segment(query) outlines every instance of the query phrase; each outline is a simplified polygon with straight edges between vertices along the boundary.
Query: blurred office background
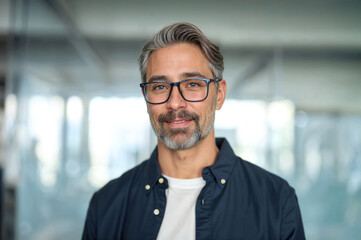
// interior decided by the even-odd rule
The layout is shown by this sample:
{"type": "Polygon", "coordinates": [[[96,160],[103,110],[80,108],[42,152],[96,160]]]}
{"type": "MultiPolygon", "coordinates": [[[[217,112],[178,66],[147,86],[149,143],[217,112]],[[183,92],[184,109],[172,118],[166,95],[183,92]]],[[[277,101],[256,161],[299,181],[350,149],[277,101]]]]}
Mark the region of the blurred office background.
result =
{"type": "Polygon", "coordinates": [[[250,1],[213,0],[191,1],[159,1],[31,0],[0,0],[0,103],[1,143],[0,147],[1,185],[1,239],[43,240],[48,239],[80,239],[88,203],[92,193],[109,181],[147,158],[156,144],[139,86],[140,78],[137,62],[141,47],[150,36],[167,24],[179,21],[187,21],[198,25],[206,35],[220,46],[225,58],[225,76],[228,86],[227,99],[223,109],[216,114],[216,136],[226,136],[238,155],[288,180],[298,193],[307,239],[360,239],[361,235],[361,1],[250,1]]]}

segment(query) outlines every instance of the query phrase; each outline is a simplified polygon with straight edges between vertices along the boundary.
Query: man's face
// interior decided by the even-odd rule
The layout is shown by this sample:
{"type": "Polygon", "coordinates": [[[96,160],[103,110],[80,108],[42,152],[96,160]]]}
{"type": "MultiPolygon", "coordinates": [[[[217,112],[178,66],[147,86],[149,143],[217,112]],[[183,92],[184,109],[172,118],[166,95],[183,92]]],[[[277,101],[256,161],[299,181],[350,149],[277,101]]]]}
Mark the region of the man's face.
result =
{"type": "MultiPolygon", "coordinates": [[[[170,98],[166,103],[160,104],[148,104],[148,111],[153,129],[160,140],[170,149],[177,150],[191,148],[213,131],[213,126],[215,113],[215,109],[220,109],[223,103],[224,99],[225,84],[223,79],[220,85],[220,94],[217,94],[215,83],[210,83],[208,98],[201,102],[188,102],[184,100],[179,92],[178,88],[174,86],[170,98]]],[[[171,82],[177,82],[191,78],[213,78],[213,75],[209,68],[209,62],[198,47],[194,45],[186,43],[180,43],[156,50],[151,55],[148,62],[146,76],[147,82],[154,80],[161,80],[171,82]]]]}

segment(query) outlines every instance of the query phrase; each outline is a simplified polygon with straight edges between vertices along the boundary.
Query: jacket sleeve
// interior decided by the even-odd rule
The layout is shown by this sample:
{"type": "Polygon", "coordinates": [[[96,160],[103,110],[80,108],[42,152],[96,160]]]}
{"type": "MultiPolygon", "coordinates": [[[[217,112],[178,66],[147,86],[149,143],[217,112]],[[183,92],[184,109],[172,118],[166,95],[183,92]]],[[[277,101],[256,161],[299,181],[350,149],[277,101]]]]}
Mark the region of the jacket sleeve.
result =
{"type": "Polygon", "coordinates": [[[282,206],[281,235],[281,240],[301,240],[305,239],[305,235],[303,225],[300,209],[298,203],[297,197],[293,188],[292,188],[287,185],[288,187],[287,191],[285,191],[284,196],[286,198],[282,201],[282,206]]]}
{"type": "Polygon", "coordinates": [[[97,226],[95,212],[95,198],[96,194],[93,195],[88,208],[87,214],[83,231],[82,236],[82,240],[93,240],[97,239],[96,235],[97,230],[97,226]]]}

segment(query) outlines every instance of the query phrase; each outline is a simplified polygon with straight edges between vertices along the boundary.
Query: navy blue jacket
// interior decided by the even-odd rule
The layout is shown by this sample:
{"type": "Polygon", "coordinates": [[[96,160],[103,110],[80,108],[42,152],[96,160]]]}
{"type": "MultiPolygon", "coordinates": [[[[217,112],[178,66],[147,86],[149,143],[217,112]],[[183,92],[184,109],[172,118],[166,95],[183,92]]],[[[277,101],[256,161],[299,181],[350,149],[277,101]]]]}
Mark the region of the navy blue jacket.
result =
{"type": "MultiPolygon", "coordinates": [[[[236,156],[228,143],[225,139],[217,139],[216,143],[220,151],[215,164],[209,167],[205,167],[202,172],[202,176],[206,183],[199,196],[196,203],[196,239],[202,240],[219,239],[245,239],[249,240],[258,239],[305,239],[302,221],[297,199],[294,189],[288,185],[286,181],[236,156]]],[[[159,181],[162,176],[158,162],[158,153],[156,148],[149,160],[145,161],[116,179],[110,182],[93,195],[88,211],[84,229],[82,239],[156,239],[162,222],[166,205],[166,198],[165,191],[168,186],[167,180],[159,181]]]]}

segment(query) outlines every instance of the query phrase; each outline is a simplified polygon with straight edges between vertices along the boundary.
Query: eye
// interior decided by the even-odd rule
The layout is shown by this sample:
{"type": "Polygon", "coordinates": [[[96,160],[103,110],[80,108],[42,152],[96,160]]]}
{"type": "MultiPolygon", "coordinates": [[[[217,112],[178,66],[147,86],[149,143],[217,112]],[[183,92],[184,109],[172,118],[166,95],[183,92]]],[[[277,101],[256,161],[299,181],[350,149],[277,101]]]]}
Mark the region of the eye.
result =
{"type": "Polygon", "coordinates": [[[161,90],[165,89],[165,86],[163,85],[157,84],[159,85],[154,86],[153,89],[156,90],[161,90]]]}
{"type": "Polygon", "coordinates": [[[188,85],[190,87],[199,87],[200,86],[198,82],[197,82],[191,81],[193,82],[189,82],[188,85]]]}
{"type": "Polygon", "coordinates": [[[206,86],[207,85],[205,81],[201,80],[193,79],[195,80],[189,80],[185,82],[184,83],[183,87],[189,90],[197,90],[206,86]]]}
{"type": "Polygon", "coordinates": [[[168,90],[169,89],[169,85],[165,83],[151,83],[149,87],[149,89],[153,92],[163,92],[168,90]]]}

